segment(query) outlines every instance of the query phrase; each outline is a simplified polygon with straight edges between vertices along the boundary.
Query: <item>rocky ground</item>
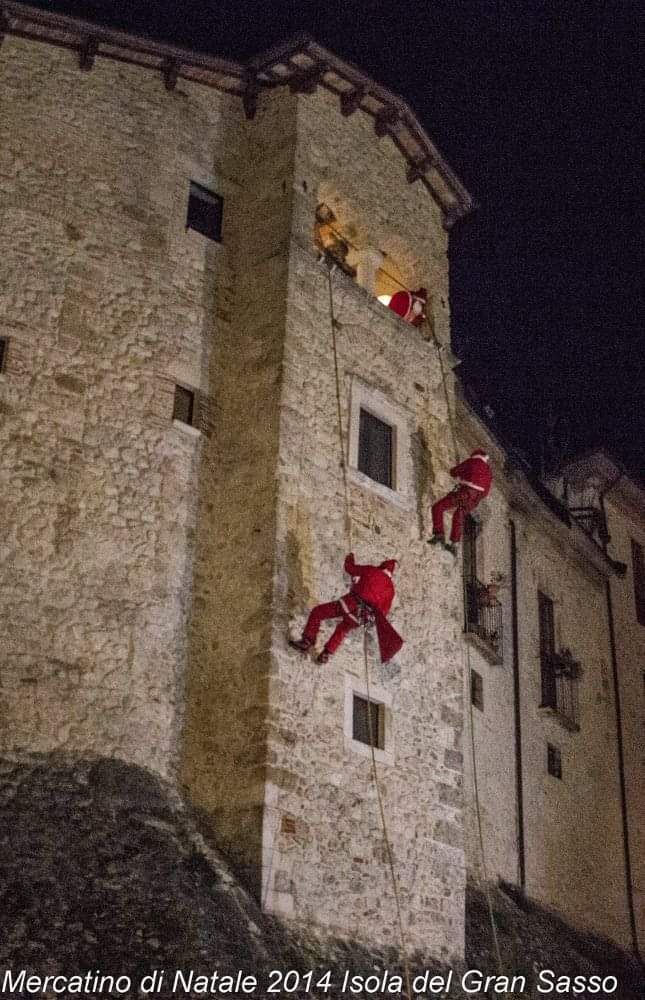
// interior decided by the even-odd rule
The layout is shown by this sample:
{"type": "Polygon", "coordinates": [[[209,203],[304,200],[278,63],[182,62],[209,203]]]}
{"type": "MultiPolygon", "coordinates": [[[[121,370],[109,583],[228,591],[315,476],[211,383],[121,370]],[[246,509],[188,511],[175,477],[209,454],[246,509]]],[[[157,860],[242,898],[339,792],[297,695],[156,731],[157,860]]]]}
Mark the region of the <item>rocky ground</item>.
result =
{"type": "MultiPolygon", "coordinates": [[[[331,968],[329,990],[311,990],[318,997],[338,998],[344,969],[363,976],[397,972],[397,955],[374,952],[342,942],[323,943],[297,936],[263,915],[219,854],[205,843],[194,820],[174,792],[147,772],[112,759],[73,760],[59,755],[27,755],[0,759],[0,800],[3,820],[0,829],[0,996],[76,997],[80,995],[139,997],[141,978],[155,970],[166,970],[155,997],[213,996],[202,980],[193,979],[192,988],[172,990],[174,969],[208,976],[216,968],[222,975],[243,970],[258,977],[254,997],[265,997],[270,969],[316,970],[316,978],[331,968]],[[8,969],[14,977],[24,968],[32,975],[84,975],[90,970],[121,977],[122,992],[76,992],[71,981],[67,991],[32,990],[5,975],[8,969]]],[[[608,943],[581,935],[539,909],[497,888],[492,893],[504,974],[527,974],[527,991],[506,994],[539,998],[534,981],[536,970],[549,968],[566,975],[616,975],[620,987],[610,995],[626,1000],[641,998],[642,981],[636,964],[608,943]]],[[[468,893],[466,967],[494,973],[498,970],[485,896],[473,886],[468,893]]],[[[429,956],[413,956],[413,975],[427,969],[444,976],[447,972],[429,956]]],[[[499,996],[501,992],[465,992],[458,981],[463,970],[455,970],[450,997],[499,996]]],[[[599,993],[559,991],[546,996],[604,996],[599,993]]],[[[306,996],[302,989],[291,996],[306,996]]]]}

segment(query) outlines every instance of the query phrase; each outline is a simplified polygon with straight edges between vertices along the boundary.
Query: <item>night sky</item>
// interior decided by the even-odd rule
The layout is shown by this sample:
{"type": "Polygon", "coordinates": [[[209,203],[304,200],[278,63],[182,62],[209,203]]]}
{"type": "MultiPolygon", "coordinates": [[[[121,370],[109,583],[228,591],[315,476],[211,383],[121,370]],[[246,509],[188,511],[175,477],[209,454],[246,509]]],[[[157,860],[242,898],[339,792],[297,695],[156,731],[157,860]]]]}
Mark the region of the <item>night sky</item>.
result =
{"type": "Polygon", "coordinates": [[[642,166],[644,97],[638,47],[645,26],[641,0],[433,0],[374,2],[179,0],[32,0],[32,4],[98,21],[229,58],[244,59],[302,29],[407,100],[480,207],[453,229],[451,243],[453,341],[467,379],[493,407],[499,427],[534,458],[539,456],[545,421],[558,419],[557,440],[573,449],[603,443],[645,484],[645,467],[644,231],[642,166]]]}

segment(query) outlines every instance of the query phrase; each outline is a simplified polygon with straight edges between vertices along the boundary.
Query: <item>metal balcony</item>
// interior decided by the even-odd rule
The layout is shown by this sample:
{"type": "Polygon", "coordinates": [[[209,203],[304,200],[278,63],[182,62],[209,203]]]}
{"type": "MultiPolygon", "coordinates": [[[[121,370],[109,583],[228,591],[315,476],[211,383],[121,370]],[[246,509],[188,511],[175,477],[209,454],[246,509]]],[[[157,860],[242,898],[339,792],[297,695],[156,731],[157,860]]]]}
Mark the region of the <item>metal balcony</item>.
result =
{"type": "Polygon", "coordinates": [[[474,577],[464,582],[465,628],[466,635],[475,640],[475,644],[487,659],[495,663],[501,663],[503,655],[503,626],[502,605],[496,597],[492,595],[491,589],[474,577]]]}

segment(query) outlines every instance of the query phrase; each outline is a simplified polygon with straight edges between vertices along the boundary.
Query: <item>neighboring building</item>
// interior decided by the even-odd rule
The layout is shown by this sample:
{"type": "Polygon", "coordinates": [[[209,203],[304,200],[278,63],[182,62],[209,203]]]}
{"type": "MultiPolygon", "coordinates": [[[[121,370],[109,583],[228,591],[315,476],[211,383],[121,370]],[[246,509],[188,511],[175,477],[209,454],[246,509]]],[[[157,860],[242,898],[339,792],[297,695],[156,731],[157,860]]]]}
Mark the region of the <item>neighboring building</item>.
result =
{"type": "MultiPolygon", "coordinates": [[[[7,2],[0,55],[0,415],[5,621],[1,748],[102,754],[137,763],[181,784],[267,910],[304,926],[377,944],[397,941],[396,917],[371,770],[362,643],[354,634],[325,668],[301,658],[285,643],[312,603],[343,593],[348,507],[358,561],[401,559],[394,622],[406,641],[394,663],[379,665],[370,640],[371,685],[379,775],[410,945],[449,959],[463,953],[466,864],[479,873],[470,770],[465,823],[461,784],[464,664],[475,670],[476,755],[488,876],[510,880],[569,919],[630,945],[605,585],[617,578],[613,559],[524,473],[501,475],[507,459],[472,413],[460,413],[464,444],[489,442],[498,476],[495,491],[465,544],[467,644],[463,642],[462,574],[450,555],[427,547],[429,504],[449,486],[454,455],[449,418],[455,407],[449,340],[447,229],[472,206],[469,197],[404,102],[308,39],[298,39],[243,66],[161,45],[7,2]],[[416,329],[377,300],[403,289],[428,288],[428,324],[416,329]],[[519,869],[513,662],[519,662],[524,804],[524,870],[519,869]],[[584,672],[563,690],[551,667],[565,646],[584,672]],[[509,520],[515,523],[518,605],[516,649],[508,581],[513,577],[509,520]],[[478,583],[505,573],[501,617],[491,589],[483,602],[478,583]],[[446,346],[444,371],[431,332],[446,346]],[[341,437],[348,464],[346,485],[341,464],[341,437]]],[[[625,715],[625,795],[637,825],[637,709],[625,715]]]]}
{"type": "MultiPolygon", "coordinates": [[[[465,716],[465,742],[470,747],[472,717],[484,860],[488,878],[499,878],[560,913],[573,924],[610,937],[630,949],[642,942],[645,929],[643,902],[643,723],[645,715],[643,676],[645,633],[639,634],[638,543],[645,527],[645,495],[610,462],[595,456],[570,466],[565,477],[544,487],[499,441],[464,401],[458,407],[464,451],[475,446],[490,448],[497,471],[495,488],[480,517],[471,522],[464,549],[465,618],[471,676],[465,675],[465,696],[472,704],[465,716]],[[636,584],[624,570],[633,553],[636,584]],[[493,600],[486,585],[502,578],[493,600]],[[613,594],[613,627],[606,596],[613,594]]],[[[467,862],[470,870],[483,876],[471,755],[466,750],[467,862]]]]}

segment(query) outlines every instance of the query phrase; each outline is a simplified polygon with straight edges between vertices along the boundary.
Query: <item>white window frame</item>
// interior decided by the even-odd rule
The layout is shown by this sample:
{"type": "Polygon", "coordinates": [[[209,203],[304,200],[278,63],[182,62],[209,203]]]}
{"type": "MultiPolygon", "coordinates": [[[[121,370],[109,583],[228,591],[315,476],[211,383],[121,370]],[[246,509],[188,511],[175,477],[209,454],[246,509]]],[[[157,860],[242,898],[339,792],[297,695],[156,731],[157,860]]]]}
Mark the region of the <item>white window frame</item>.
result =
{"type": "Polygon", "coordinates": [[[348,471],[350,481],[359,486],[376,494],[385,500],[407,509],[412,508],[412,478],[410,436],[410,416],[408,412],[388,398],[384,393],[353,376],[351,385],[350,402],[348,471]],[[393,486],[389,487],[374,480],[359,470],[358,466],[359,448],[360,414],[362,408],[392,428],[392,470],[393,486]]]}
{"type": "MultiPolygon", "coordinates": [[[[345,673],[344,725],[344,745],[346,750],[357,753],[364,757],[371,757],[371,745],[353,739],[353,700],[355,694],[367,700],[368,696],[365,684],[355,676],[345,673]]],[[[376,762],[394,765],[394,749],[392,715],[392,695],[381,686],[370,683],[369,700],[383,706],[383,749],[374,748],[376,762]]]]}

